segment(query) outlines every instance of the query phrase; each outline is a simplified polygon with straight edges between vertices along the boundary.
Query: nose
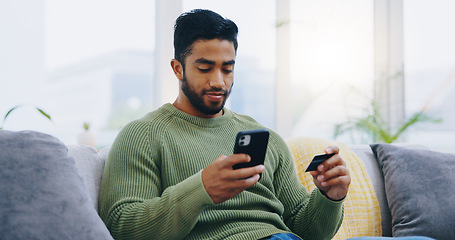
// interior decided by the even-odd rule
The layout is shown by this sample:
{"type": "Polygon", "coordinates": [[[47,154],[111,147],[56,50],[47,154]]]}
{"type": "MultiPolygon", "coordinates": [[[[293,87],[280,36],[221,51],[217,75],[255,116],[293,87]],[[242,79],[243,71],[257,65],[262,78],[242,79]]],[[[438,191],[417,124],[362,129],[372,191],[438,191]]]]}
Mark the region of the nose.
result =
{"type": "Polygon", "coordinates": [[[218,89],[222,89],[225,85],[224,80],[224,75],[222,71],[214,71],[212,75],[210,76],[209,83],[210,87],[218,89]]]}

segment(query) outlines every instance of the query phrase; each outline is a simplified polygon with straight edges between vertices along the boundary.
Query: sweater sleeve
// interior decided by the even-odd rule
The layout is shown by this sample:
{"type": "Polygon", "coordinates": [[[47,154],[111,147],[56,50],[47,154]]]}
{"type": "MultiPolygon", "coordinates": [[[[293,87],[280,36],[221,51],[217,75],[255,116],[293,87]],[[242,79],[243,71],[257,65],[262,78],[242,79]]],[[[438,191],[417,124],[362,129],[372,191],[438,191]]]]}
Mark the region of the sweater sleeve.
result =
{"type": "Polygon", "coordinates": [[[196,223],[201,212],[208,206],[214,205],[203,185],[200,172],[175,185],[162,190],[159,169],[151,151],[149,131],[146,124],[135,123],[127,126],[123,129],[112,145],[106,165],[101,186],[99,202],[101,216],[115,239],[182,239],[189,233],[196,223]]]}
{"type": "Polygon", "coordinates": [[[285,143],[282,139],[278,137],[274,140],[277,145],[277,159],[279,159],[278,168],[275,174],[275,185],[278,197],[285,207],[285,211],[283,217],[286,225],[295,233],[304,239],[331,239],[337,232],[342,222],[343,214],[343,201],[333,201],[327,198],[316,188],[312,193],[308,193],[303,185],[299,181],[296,173],[292,156],[285,143]]]}

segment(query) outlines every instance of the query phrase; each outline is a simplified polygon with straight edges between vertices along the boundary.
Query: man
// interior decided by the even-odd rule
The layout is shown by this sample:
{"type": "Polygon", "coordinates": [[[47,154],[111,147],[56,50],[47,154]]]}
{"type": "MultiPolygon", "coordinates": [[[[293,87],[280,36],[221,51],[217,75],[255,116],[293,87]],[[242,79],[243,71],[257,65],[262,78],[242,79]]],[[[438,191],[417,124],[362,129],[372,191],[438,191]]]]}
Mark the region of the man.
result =
{"type": "Polygon", "coordinates": [[[171,62],[171,67],[179,80],[180,90],[174,104],[167,104],[124,127],[113,144],[107,161],[100,191],[100,214],[115,239],[282,239],[330,239],[336,232],[341,224],[343,212],[342,203],[348,191],[350,176],[345,164],[338,154],[338,147],[328,147],[325,153],[336,153],[333,157],[327,160],[311,173],[318,188],[309,194],[300,183],[295,172],[292,157],[285,143],[275,132],[271,132],[264,165],[234,170],[233,165],[251,160],[246,154],[232,154],[235,137],[238,131],[265,128],[251,118],[223,108],[233,85],[233,75],[237,46],[237,26],[231,21],[209,10],[194,10],[180,16],[176,21],[174,33],[175,58],[171,62]]]}

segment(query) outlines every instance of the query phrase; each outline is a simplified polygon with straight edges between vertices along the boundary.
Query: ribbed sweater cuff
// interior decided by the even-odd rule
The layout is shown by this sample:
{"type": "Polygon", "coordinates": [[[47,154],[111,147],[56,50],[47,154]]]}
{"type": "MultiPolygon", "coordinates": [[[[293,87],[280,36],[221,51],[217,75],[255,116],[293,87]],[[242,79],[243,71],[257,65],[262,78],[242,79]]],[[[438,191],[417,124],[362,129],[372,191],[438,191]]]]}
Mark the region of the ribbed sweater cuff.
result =
{"type": "Polygon", "coordinates": [[[182,200],[191,206],[205,207],[209,205],[214,205],[214,203],[209,195],[206,191],[204,186],[202,182],[202,177],[201,175],[202,171],[198,172],[184,181],[175,186],[184,194],[181,195],[183,199],[182,200]]]}
{"type": "Polygon", "coordinates": [[[337,200],[332,200],[329,198],[318,189],[316,188],[317,189],[316,198],[319,200],[321,198],[325,199],[321,201],[328,202],[326,203],[330,205],[329,206],[337,207],[342,206],[345,199],[344,197],[343,199],[336,201],[337,200]]]}

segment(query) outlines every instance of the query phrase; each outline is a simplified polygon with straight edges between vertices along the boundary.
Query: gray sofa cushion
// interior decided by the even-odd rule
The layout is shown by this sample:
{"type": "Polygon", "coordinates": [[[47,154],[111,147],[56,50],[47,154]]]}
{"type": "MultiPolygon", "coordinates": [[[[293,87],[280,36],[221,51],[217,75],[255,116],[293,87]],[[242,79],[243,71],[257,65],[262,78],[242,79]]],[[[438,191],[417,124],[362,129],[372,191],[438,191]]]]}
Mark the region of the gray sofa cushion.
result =
{"type": "Polygon", "coordinates": [[[439,240],[450,239],[455,239],[455,214],[453,214],[455,207],[455,155],[427,150],[409,149],[387,144],[370,144],[371,147],[377,159],[384,176],[386,194],[392,218],[392,230],[393,236],[407,236],[416,235],[432,237],[439,240]]]}
{"type": "Polygon", "coordinates": [[[69,157],[67,147],[57,139],[49,135],[31,131],[15,132],[2,130],[0,134],[0,236],[4,239],[112,239],[107,229],[99,217],[91,201],[83,181],[76,168],[74,159],[69,157]]]}

